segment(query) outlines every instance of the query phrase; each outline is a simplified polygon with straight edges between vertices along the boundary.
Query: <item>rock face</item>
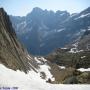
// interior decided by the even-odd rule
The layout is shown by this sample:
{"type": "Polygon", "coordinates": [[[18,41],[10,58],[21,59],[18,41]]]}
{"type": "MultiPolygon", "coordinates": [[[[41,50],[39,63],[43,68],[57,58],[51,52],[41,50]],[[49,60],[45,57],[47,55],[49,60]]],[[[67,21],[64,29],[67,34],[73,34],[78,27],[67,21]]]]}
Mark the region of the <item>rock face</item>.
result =
{"type": "Polygon", "coordinates": [[[76,40],[78,38],[89,28],[90,24],[90,7],[79,13],[70,15],[67,11],[56,11],[56,12],[44,10],[41,9],[36,7],[36,8],[33,9],[31,13],[27,14],[27,16],[23,17],[18,17],[10,16],[11,20],[16,31],[17,35],[20,40],[26,47],[28,51],[35,55],[46,55],[51,52],[55,49],[61,47],[63,47],[68,44],[74,40],[76,40]]]}
{"type": "MultiPolygon", "coordinates": [[[[0,8],[0,63],[4,64],[5,66],[14,70],[17,70],[18,69],[23,71],[26,72],[31,68],[29,64],[30,60],[28,59],[27,58],[28,53],[27,52],[19,42],[17,38],[16,39],[16,35],[13,28],[11,23],[9,19],[9,17],[5,11],[4,12],[3,8],[0,8]]],[[[33,59],[32,56],[31,59],[33,59]]]]}

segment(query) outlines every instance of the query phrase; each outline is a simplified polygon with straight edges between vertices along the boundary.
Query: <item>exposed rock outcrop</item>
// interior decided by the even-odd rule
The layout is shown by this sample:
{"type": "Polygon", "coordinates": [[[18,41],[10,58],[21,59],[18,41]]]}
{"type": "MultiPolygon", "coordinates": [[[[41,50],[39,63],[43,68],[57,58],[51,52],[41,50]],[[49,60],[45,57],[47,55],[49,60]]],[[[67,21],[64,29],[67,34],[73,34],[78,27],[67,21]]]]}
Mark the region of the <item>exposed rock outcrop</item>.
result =
{"type": "MultiPolygon", "coordinates": [[[[27,52],[22,45],[21,45],[16,37],[16,35],[11,23],[9,19],[9,17],[6,12],[5,12],[3,8],[0,8],[0,63],[1,63],[8,67],[9,68],[14,69],[12,70],[16,70],[18,69],[23,71],[26,72],[32,68],[29,63],[30,63],[30,60],[26,57],[28,57],[28,53],[27,52]]],[[[31,55],[31,60],[33,59],[31,55]]]]}

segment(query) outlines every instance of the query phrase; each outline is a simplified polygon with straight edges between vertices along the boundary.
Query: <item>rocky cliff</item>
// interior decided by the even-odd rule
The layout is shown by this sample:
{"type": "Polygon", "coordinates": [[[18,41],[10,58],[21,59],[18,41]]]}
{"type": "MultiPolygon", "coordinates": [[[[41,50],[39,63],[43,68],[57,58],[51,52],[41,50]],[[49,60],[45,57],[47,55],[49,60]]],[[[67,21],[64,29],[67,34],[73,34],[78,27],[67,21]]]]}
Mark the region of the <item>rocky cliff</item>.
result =
{"type": "MultiPolygon", "coordinates": [[[[18,69],[23,71],[26,72],[31,68],[29,62],[31,61],[26,57],[28,57],[28,53],[27,52],[19,42],[17,38],[16,39],[16,35],[13,28],[11,23],[9,19],[9,17],[6,12],[5,12],[3,8],[0,8],[0,63],[4,64],[6,67],[16,70],[18,69]]],[[[31,60],[33,59],[31,56],[31,60]]]]}

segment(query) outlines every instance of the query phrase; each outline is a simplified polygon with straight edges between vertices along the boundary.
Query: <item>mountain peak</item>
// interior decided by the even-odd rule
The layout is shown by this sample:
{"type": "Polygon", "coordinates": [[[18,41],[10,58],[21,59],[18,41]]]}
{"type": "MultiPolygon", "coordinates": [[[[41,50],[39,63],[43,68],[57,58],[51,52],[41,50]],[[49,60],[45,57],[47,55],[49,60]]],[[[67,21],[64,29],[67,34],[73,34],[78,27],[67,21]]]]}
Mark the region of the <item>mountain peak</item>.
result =
{"type": "Polygon", "coordinates": [[[33,8],[33,9],[31,13],[42,13],[43,11],[41,8],[37,7],[33,8]]]}
{"type": "Polygon", "coordinates": [[[41,10],[42,12],[42,9],[38,7],[34,7],[36,8],[33,8],[33,10],[41,10]]]}

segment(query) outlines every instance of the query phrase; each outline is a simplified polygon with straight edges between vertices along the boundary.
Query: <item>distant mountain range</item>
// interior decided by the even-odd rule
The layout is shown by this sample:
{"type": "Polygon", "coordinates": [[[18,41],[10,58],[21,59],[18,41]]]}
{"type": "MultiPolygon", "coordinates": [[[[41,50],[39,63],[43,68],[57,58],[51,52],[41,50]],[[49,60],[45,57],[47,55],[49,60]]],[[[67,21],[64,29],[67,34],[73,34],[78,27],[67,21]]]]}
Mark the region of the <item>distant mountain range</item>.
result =
{"type": "Polygon", "coordinates": [[[46,55],[50,53],[54,50],[58,48],[63,47],[76,40],[82,36],[85,31],[90,29],[90,7],[86,9],[79,13],[75,13],[70,15],[70,13],[66,11],[61,11],[59,10],[55,12],[46,10],[43,10],[37,7],[33,9],[32,12],[23,17],[15,16],[10,16],[12,22],[15,29],[15,31],[17,35],[20,40],[26,47],[28,51],[34,55],[46,55]]]}

